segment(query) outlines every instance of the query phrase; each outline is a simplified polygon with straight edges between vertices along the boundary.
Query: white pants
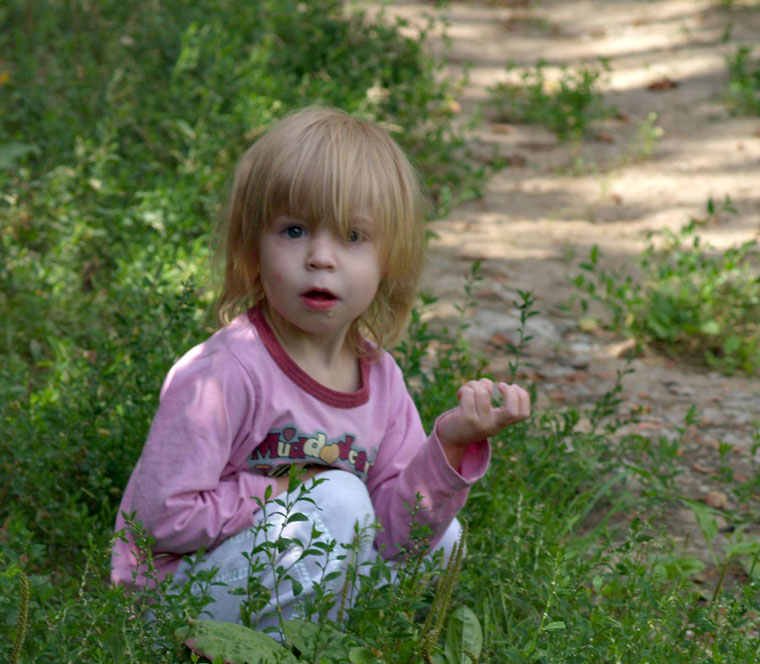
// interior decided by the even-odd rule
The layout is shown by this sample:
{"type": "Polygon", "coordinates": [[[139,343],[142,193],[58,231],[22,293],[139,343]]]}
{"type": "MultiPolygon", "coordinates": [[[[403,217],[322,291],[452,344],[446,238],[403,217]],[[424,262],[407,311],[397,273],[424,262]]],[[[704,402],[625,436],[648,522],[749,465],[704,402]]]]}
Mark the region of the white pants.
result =
{"type": "MultiPolygon", "coordinates": [[[[275,588],[275,575],[270,563],[257,577],[270,594],[269,604],[253,619],[253,626],[259,629],[278,625],[274,606],[279,603],[284,619],[296,618],[303,603],[314,596],[315,585],[333,572],[339,573],[322,585],[322,592],[331,592],[336,601],[331,611],[331,618],[336,619],[341,594],[349,565],[360,571],[380,557],[373,545],[375,514],[366,486],[360,479],[345,471],[331,470],[318,475],[322,482],[313,487],[311,479],[304,484],[311,489],[306,495],[315,502],[305,500],[297,501],[287,514],[282,506],[271,500],[255,514],[253,526],[229,538],[204,556],[197,556],[192,567],[195,571],[218,569],[213,581],[225,585],[212,585],[208,590],[213,602],[205,608],[212,620],[241,623],[241,606],[246,599],[245,591],[251,566],[246,555],[265,540],[271,542],[284,538],[292,541],[282,550],[271,550],[275,560],[274,568],[281,567],[302,587],[301,593],[295,593],[291,581],[280,581],[275,588]],[[305,547],[311,550],[333,548],[330,554],[302,556],[305,547]],[[292,513],[303,514],[307,519],[287,522],[292,513]],[[356,540],[357,526],[363,535],[356,540]]],[[[455,518],[434,550],[442,549],[446,561],[461,536],[461,526],[455,518]]],[[[174,584],[186,583],[191,565],[182,560],[175,574],[174,584]]],[[[281,494],[278,498],[290,505],[298,495],[298,489],[292,494],[281,494]]],[[[256,555],[259,560],[266,558],[263,552],[256,555]]]]}

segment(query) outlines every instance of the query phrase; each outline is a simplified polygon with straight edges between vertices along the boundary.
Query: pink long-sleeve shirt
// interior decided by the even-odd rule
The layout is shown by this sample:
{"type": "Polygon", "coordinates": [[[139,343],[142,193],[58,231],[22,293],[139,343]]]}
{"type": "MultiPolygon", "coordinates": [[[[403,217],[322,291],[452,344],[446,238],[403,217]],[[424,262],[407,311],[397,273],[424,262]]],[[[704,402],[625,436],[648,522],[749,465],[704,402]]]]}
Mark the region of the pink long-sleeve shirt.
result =
{"type": "MultiPolygon", "coordinates": [[[[183,555],[210,548],[251,525],[268,486],[275,490],[277,467],[295,464],[320,464],[352,472],[365,482],[381,527],[374,542],[384,556],[389,557],[408,541],[410,525],[409,506],[420,492],[423,507],[416,520],[431,527],[434,544],[464,504],[471,485],[483,476],[490,460],[490,447],[486,440],[469,445],[459,470],[450,467],[435,431],[427,437],[396,362],[386,351],[377,362],[361,360],[361,389],[352,393],[337,392],[313,380],[287,355],[258,309],[252,309],[188,352],[172,367],[163,384],[159,406],[144,448],[123,495],[116,521],[116,532],[125,530],[124,514],[134,514],[154,540],[155,563],[159,578],[175,570],[183,555]]],[[[112,580],[116,583],[144,585],[145,581],[131,537],[117,538],[112,553],[112,580]]]]}

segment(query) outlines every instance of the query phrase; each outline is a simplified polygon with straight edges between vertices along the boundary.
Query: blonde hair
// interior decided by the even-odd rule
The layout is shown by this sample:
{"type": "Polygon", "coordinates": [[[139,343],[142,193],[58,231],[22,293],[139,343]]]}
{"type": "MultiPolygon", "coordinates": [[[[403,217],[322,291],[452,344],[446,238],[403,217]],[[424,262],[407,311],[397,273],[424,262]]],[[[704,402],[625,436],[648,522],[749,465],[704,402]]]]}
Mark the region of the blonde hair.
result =
{"type": "Polygon", "coordinates": [[[358,356],[372,355],[399,338],[405,329],[414,300],[424,252],[424,199],[417,174],[400,148],[382,128],[336,109],[310,107],[287,116],[252,145],[238,163],[220,235],[224,262],[224,279],[216,307],[218,322],[224,326],[240,312],[256,304],[266,305],[258,268],[259,237],[278,214],[291,213],[316,226],[327,225],[344,237],[356,213],[370,214],[383,276],[372,305],[350,326],[347,341],[358,356]],[[362,341],[365,336],[378,345],[375,353],[362,341]]]}

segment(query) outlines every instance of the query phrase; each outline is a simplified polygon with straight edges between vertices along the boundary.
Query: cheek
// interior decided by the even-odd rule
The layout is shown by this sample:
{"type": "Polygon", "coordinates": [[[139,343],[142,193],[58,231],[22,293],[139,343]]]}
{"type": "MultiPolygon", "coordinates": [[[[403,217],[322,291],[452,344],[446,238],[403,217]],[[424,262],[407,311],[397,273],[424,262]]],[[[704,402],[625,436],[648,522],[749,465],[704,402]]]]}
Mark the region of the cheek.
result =
{"type": "Polygon", "coordinates": [[[269,296],[280,290],[287,282],[285,273],[273,268],[270,266],[264,266],[261,272],[261,282],[265,293],[269,296]]]}
{"type": "Polygon", "coordinates": [[[273,284],[276,283],[281,283],[284,279],[284,273],[282,269],[282,266],[271,260],[261,261],[259,269],[263,279],[268,282],[273,284]]]}
{"type": "Polygon", "coordinates": [[[380,288],[380,284],[382,283],[383,274],[372,275],[372,278],[366,280],[365,297],[371,300],[376,296],[380,288]]]}

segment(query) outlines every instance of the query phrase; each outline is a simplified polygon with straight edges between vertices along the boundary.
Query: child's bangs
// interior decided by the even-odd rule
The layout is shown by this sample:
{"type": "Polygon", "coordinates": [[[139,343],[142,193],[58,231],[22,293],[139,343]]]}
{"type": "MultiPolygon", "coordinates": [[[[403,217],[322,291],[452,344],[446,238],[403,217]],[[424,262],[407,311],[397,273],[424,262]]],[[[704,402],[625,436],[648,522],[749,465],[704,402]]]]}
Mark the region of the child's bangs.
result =
{"type": "Polygon", "coordinates": [[[398,172],[393,172],[393,159],[385,145],[378,145],[375,136],[345,131],[336,136],[325,136],[323,132],[305,138],[297,147],[286,154],[281,153],[273,165],[267,205],[269,220],[282,213],[290,214],[318,227],[326,225],[342,236],[347,235],[354,221],[359,217],[369,216],[373,222],[373,236],[380,247],[387,247],[391,228],[390,219],[400,211],[392,209],[404,198],[398,172]]]}

